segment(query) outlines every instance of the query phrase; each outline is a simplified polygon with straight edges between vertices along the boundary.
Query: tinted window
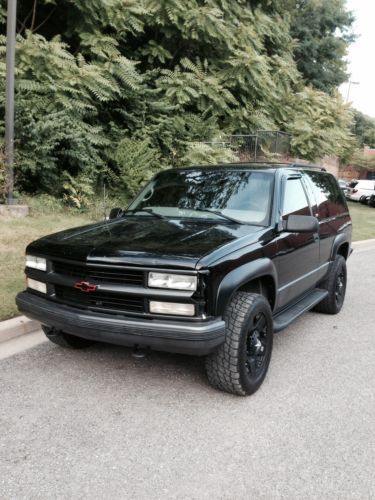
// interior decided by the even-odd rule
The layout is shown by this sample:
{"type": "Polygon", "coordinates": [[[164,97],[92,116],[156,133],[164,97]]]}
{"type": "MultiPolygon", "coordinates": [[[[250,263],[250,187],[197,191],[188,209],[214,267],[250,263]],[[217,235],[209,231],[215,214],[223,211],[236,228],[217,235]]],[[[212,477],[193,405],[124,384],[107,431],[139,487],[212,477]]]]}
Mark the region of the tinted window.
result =
{"type": "Polygon", "coordinates": [[[272,197],[274,176],[272,173],[246,170],[218,169],[209,169],[179,170],[173,170],[162,172],[151,181],[128,209],[134,210],[148,208],[159,214],[175,218],[186,218],[223,219],[218,215],[202,211],[206,209],[220,211],[227,216],[242,222],[261,225],[268,225],[272,197]]]}
{"type": "Polygon", "coordinates": [[[327,173],[306,171],[306,173],[312,182],[317,205],[319,220],[337,215],[347,211],[348,210],[344,196],[337,182],[334,177],[327,173]]]}
{"type": "Polygon", "coordinates": [[[300,179],[288,179],[286,182],[284,197],[283,208],[283,216],[285,217],[292,214],[295,215],[311,215],[310,209],[309,207],[307,198],[300,179]]]}

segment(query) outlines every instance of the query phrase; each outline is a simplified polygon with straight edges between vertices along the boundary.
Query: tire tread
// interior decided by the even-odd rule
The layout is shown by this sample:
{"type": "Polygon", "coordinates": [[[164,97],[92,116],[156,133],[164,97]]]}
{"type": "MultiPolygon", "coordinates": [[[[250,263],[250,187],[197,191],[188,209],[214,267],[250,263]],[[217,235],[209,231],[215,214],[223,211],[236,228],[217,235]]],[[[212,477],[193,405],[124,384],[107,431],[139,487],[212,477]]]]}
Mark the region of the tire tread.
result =
{"type": "Polygon", "coordinates": [[[240,347],[243,325],[249,311],[257,302],[265,300],[263,296],[255,293],[241,292],[237,292],[232,299],[227,307],[224,317],[226,328],[226,334],[224,343],[213,353],[206,358],[206,369],[209,382],[215,387],[221,390],[234,394],[244,396],[249,394],[241,381],[239,366],[240,347]]]}

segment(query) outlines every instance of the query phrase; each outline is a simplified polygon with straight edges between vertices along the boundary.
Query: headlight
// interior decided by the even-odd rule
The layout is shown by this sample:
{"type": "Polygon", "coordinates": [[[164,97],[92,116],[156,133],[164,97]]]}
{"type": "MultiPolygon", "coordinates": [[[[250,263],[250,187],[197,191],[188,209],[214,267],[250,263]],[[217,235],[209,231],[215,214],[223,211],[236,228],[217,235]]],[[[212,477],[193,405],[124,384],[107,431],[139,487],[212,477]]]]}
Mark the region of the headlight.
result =
{"type": "Polygon", "coordinates": [[[157,314],[175,315],[190,316],[194,316],[195,310],[194,304],[175,303],[154,301],[150,301],[149,306],[150,312],[157,314]]]}
{"type": "Polygon", "coordinates": [[[47,267],[47,263],[46,259],[43,258],[30,255],[26,255],[26,267],[37,269],[42,271],[46,271],[47,267]]]}
{"type": "Polygon", "coordinates": [[[34,290],[38,291],[38,292],[46,294],[47,292],[47,287],[46,283],[41,282],[30,278],[27,278],[27,287],[34,290]]]}
{"type": "Polygon", "coordinates": [[[197,276],[182,275],[176,274],[162,273],[150,272],[148,275],[148,286],[156,288],[165,288],[169,289],[182,290],[195,291],[197,288],[197,276]]]}

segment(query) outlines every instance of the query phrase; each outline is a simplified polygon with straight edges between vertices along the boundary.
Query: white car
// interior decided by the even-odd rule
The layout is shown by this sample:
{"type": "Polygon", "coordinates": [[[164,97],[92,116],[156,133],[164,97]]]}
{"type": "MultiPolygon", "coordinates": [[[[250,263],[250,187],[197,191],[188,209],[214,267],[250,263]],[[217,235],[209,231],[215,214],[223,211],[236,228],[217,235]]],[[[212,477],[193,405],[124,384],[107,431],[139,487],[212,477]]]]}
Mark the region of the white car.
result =
{"type": "Polygon", "coordinates": [[[370,196],[375,194],[375,180],[357,180],[359,181],[354,181],[349,184],[349,187],[346,193],[346,198],[353,201],[359,201],[362,196],[370,197],[370,196]]]}

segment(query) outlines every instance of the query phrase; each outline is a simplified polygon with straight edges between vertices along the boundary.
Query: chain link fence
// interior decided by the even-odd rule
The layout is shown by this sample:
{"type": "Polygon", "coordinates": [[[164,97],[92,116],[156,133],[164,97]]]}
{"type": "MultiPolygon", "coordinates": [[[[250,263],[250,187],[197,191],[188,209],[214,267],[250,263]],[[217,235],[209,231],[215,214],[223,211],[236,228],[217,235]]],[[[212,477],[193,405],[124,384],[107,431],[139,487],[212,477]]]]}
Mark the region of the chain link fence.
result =
{"type": "Polygon", "coordinates": [[[253,134],[241,134],[229,136],[217,141],[202,141],[201,143],[209,146],[215,150],[228,150],[232,152],[239,162],[260,161],[270,159],[286,159],[290,153],[290,147],[291,135],[287,133],[279,131],[272,131],[260,130],[253,134]]]}

